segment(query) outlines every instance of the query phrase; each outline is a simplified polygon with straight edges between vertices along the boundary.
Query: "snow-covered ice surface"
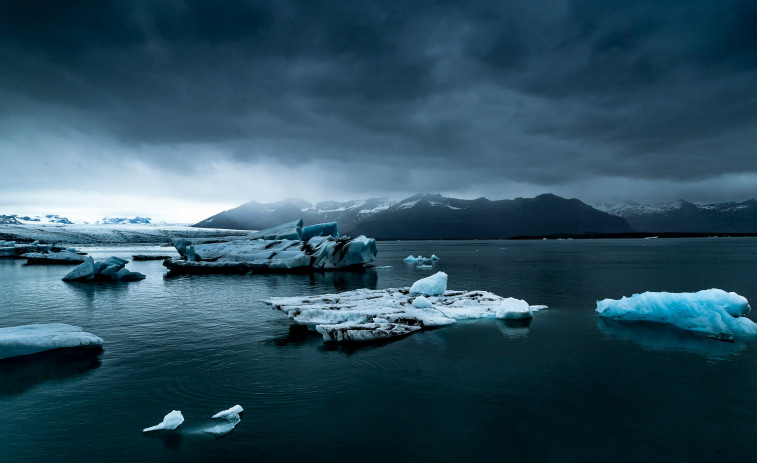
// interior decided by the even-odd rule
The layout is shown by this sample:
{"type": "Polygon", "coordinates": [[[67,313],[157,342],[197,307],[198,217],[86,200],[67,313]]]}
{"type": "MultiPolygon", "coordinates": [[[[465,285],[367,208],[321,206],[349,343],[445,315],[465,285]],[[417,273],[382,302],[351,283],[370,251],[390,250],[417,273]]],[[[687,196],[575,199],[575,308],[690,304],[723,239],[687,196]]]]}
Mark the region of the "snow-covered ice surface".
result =
{"type": "Polygon", "coordinates": [[[620,300],[606,299],[597,302],[596,310],[600,316],[620,321],[643,321],[670,324],[685,330],[708,333],[733,335],[744,334],[757,334],[757,324],[745,317],[751,309],[746,299],[738,294],[717,289],[710,289],[692,293],[647,292],[621,298],[620,300]]]}
{"type": "Polygon", "coordinates": [[[35,324],[12,327],[0,328],[0,359],[33,354],[53,349],[83,347],[93,347],[103,345],[103,340],[93,334],[84,331],[79,327],[61,323],[53,323],[51,324],[35,324]]]}
{"type": "MultiPolygon", "coordinates": [[[[522,316],[524,310],[530,313],[546,306],[530,306],[524,301],[502,297],[486,291],[444,291],[436,295],[425,295],[413,294],[409,287],[377,290],[360,289],[343,293],[301,297],[278,297],[262,301],[284,312],[296,323],[305,325],[321,334],[326,341],[345,342],[363,342],[404,336],[425,328],[449,325],[459,320],[485,318],[529,318],[522,316]]],[[[446,288],[446,274],[438,274],[428,278],[435,277],[433,288],[439,290],[442,278],[446,288]]]]}
{"type": "Polygon", "coordinates": [[[161,423],[147,428],[143,429],[143,432],[149,432],[163,430],[174,430],[184,422],[184,418],[181,412],[177,410],[173,410],[165,416],[161,423]]]}

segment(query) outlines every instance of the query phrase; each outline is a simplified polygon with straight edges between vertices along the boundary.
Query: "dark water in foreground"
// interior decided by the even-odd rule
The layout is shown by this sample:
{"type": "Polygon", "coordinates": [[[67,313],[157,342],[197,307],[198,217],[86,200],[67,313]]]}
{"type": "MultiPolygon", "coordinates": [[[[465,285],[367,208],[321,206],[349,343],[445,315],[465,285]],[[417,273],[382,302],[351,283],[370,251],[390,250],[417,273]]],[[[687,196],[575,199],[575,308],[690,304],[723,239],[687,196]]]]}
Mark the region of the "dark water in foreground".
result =
{"type": "MultiPolygon", "coordinates": [[[[629,326],[598,323],[594,300],[646,291],[693,291],[715,287],[737,292],[757,304],[757,239],[690,239],[686,240],[504,241],[380,243],[377,264],[394,266],[360,273],[248,276],[188,276],[166,279],[160,262],[131,262],[128,268],[147,274],[147,280],[128,284],[66,284],[60,281],[67,267],[24,266],[20,261],[0,260],[0,326],[54,322],[75,324],[107,340],[100,358],[47,359],[36,363],[0,365],[0,461],[407,461],[731,461],[738,458],[755,461],[757,451],[757,338],[729,344],[654,326],[629,326]],[[529,328],[514,328],[495,320],[466,322],[418,334],[385,345],[351,349],[325,346],[319,337],[291,329],[288,318],[258,301],[267,297],[325,293],[354,289],[404,286],[439,269],[449,274],[449,289],[481,289],[551,307],[537,314],[529,328]],[[200,432],[213,413],[240,403],[246,412],[233,434],[217,440],[200,432]],[[181,410],[186,418],[181,433],[160,437],[143,436],[141,429],[159,422],[172,409],[181,410]],[[401,261],[409,253],[440,256],[433,270],[420,270],[401,261]]],[[[111,255],[127,257],[145,248],[100,249],[93,252],[96,258],[111,255]]]]}

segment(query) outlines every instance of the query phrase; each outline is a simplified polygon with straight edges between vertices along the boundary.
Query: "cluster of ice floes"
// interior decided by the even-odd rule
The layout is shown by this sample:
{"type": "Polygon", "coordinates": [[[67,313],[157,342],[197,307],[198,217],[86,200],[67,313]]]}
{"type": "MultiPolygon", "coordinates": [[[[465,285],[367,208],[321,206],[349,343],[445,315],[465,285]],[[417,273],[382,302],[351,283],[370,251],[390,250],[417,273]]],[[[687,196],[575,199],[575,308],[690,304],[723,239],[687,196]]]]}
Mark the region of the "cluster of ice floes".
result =
{"type": "Polygon", "coordinates": [[[410,255],[403,260],[404,262],[410,264],[416,264],[416,268],[421,269],[432,269],[433,267],[431,264],[439,259],[435,254],[430,257],[424,257],[419,255],[417,256],[410,255]]]}
{"type": "Polygon", "coordinates": [[[213,273],[220,272],[239,273],[267,271],[303,271],[336,269],[362,266],[373,261],[377,252],[375,240],[361,235],[354,239],[338,236],[336,223],[320,224],[302,228],[302,219],[277,226],[246,237],[234,237],[207,239],[174,239],[173,244],[184,260],[167,259],[163,264],[173,272],[182,273],[213,273]]]}
{"type": "Polygon", "coordinates": [[[88,332],[84,332],[82,328],[60,323],[51,324],[35,324],[12,327],[0,328],[0,359],[34,354],[55,349],[89,347],[100,347],[103,343],[102,339],[88,332]]]}
{"type": "Polygon", "coordinates": [[[301,297],[278,297],[262,301],[284,312],[296,323],[303,324],[321,334],[326,341],[343,342],[363,342],[404,336],[426,328],[448,325],[464,319],[490,318],[527,320],[533,318],[533,312],[546,306],[530,306],[524,301],[511,298],[504,298],[486,291],[446,291],[447,275],[441,271],[431,276],[417,281],[409,288],[374,290],[360,289],[343,293],[301,297]]]}
{"type": "Polygon", "coordinates": [[[646,321],[673,325],[681,329],[718,335],[757,334],[757,324],[745,317],[751,310],[747,299],[733,292],[728,292],[718,289],[711,289],[692,293],[647,292],[626,297],[619,300],[607,299],[597,302],[596,310],[600,316],[620,321],[629,322],[646,321]]]}
{"type": "Polygon", "coordinates": [[[78,250],[71,248],[67,248],[50,244],[42,244],[38,241],[20,244],[13,241],[8,241],[0,240],[0,258],[6,258],[27,259],[27,263],[32,264],[69,264],[82,262],[83,258],[78,250]]]}
{"type": "Polygon", "coordinates": [[[62,278],[65,281],[133,281],[145,279],[145,275],[138,272],[132,272],[124,267],[129,261],[114,256],[110,257],[103,261],[95,262],[91,256],[87,256],[81,264],[62,278]]]}
{"type": "MultiPolygon", "coordinates": [[[[227,434],[231,432],[241,420],[240,414],[244,411],[240,404],[217,413],[212,416],[214,424],[201,430],[204,432],[219,437],[227,434]]],[[[173,410],[165,416],[159,424],[143,429],[144,433],[159,431],[171,431],[175,430],[184,423],[184,418],[180,410],[173,410]]]]}

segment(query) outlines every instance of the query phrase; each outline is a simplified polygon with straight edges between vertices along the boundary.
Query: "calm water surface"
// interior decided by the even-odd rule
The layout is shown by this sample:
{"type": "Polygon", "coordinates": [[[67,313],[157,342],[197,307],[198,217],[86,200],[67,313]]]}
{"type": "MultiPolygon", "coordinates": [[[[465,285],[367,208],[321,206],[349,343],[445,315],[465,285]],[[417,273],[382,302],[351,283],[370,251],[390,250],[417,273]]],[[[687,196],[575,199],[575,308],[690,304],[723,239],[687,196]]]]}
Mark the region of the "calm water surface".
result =
{"type": "MultiPolygon", "coordinates": [[[[161,261],[131,262],[128,268],[147,274],[147,280],[126,284],[67,284],[59,280],[70,267],[25,266],[21,261],[0,260],[0,326],[56,322],[75,324],[105,339],[104,351],[98,358],[46,359],[41,362],[0,365],[0,461],[369,461],[724,461],[757,459],[757,338],[729,344],[654,326],[630,326],[599,322],[594,312],[595,300],[646,291],[693,291],[715,287],[737,292],[757,304],[757,239],[405,242],[381,242],[376,265],[393,268],[305,275],[229,276],[185,276],[165,279],[161,261]],[[293,329],[287,317],[260,302],[263,298],[403,286],[439,270],[449,274],[449,289],[478,289],[548,305],[526,329],[493,320],[466,322],[417,334],[398,341],[354,349],[325,345],[319,336],[293,329]],[[213,413],[239,403],[246,411],[233,434],[218,440],[201,432],[213,413]],[[174,409],[181,410],[186,420],[179,433],[154,438],[140,432],[174,409]],[[432,271],[401,262],[408,254],[439,255],[432,271]]],[[[96,258],[151,252],[164,255],[166,248],[88,248],[96,258]]]]}

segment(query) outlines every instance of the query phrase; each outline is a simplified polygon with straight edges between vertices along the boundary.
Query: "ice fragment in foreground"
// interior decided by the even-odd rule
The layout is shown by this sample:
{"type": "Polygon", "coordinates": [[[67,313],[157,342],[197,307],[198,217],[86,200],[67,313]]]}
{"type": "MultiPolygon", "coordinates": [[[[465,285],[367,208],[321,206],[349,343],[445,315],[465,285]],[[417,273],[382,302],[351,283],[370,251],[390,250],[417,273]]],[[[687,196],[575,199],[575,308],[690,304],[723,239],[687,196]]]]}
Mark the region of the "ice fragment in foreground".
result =
{"type": "Polygon", "coordinates": [[[419,296],[414,299],[412,303],[413,307],[420,308],[425,308],[432,307],[431,303],[428,299],[423,296],[419,296]]]}
{"type": "Polygon", "coordinates": [[[211,417],[215,419],[221,419],[232,420],[236,417],[237,419],[239,414],[243,412],[243,408],[239,405],[236,405],[228,409],[219,412],[211,417]]]}
{"type": "Polygon", "coordinates": [[[416,281],[410,288],[410,293],[415,294],[420,294],[426,296],[434,296],[441,295],[446,290],[447,282],[447,274],[443,272],[437,272],[437,273],[428,277],[416,281]]]}
{"type": "Polygon", "coordinates": [[[173,430],[183,423],[184,418],[180,411],[174,410],[166,415],[161,423],[154,426],[143,429],[143,432],[148,432],[160,430],[173,430]]]}
{"type": "Polygon", "coordinates": [[[686,330],[709,333],[744,334],[757,334],[757,324],[745,317],[751,309],[746,298],[733,292],[728,292],[718,289],[710,289],[692,293],[647,292],[621,298],[620,300],[606,299],[597,302],[596,310],[600,316],[621,321],[645,321],[670,324],[686,330]]]}

